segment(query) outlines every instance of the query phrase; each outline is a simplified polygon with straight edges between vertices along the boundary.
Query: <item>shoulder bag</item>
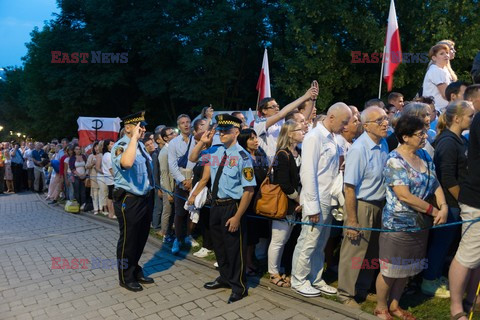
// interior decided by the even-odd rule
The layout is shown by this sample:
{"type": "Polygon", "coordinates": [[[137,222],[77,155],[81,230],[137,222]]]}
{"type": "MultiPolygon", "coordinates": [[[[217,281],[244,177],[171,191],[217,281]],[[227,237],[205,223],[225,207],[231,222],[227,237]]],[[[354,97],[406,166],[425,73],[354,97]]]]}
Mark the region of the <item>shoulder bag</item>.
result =
{"type": "MultiPolygon", "coordinates": [[[[288,208],[288,198],[286,194],[282,191],[280,185],[271,183],[271,172],[273,165],[276,161],[272,161],[272,166],[271,164],[268,170],[267,176],[261,185],[256,198],[255,209],[256,214],[270,218],[277,219],[282,219],[286,217],[288,208]]],[[[274,158],[277,159],[280,152],[286,152],[288,159],[289,157],[287,152],[283,150],[279,150],[274,158]]]]}

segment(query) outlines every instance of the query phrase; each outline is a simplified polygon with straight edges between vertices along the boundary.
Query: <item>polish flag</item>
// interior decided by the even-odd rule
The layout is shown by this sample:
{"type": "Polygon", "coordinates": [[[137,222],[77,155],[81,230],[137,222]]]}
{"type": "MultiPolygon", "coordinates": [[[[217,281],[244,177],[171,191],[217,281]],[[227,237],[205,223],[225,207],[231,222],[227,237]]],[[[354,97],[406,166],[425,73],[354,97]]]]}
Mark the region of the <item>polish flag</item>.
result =
{"type": "Polygon", "coordinates": [[[120,125],[121,121],[120,118],[110,118],[88,117],[79,117],[77,120],[78,125],[79,143],[80,146],[83,147],[87,146],[95,141],[98,141],[108,139],[117,140],[120,129],[120,125]]]}
{"type": "Polygon", "coordinates": [[[256,89],[258,92],[257,106],[259,105],[258,104],[263,98],[267,97],[271,97],[270,82],[269,69],[268,58],[267,49],[265,49],[264,54],[261,72],[260,73],[257,84],[256,89]]]}
{"type": "Polygon", "coordinates": [[[249,127],[253,128],[254,123],[255,119],[253,112],[251,108],[249,108],[247,115],[246,123],[250,126],[249,127]]]}
{"type": "Polygon", "coordinates": [[[401,49],[399,31],[394,2],[395,1],[391,0],[388,21],[388,25],[385,43],[384,64],[384,72],[383,77],[385,82],[387,83],[388,91],[391,91],[393,84],[393,75],[397,67],[402,61],[402,53],[401,49]]]}

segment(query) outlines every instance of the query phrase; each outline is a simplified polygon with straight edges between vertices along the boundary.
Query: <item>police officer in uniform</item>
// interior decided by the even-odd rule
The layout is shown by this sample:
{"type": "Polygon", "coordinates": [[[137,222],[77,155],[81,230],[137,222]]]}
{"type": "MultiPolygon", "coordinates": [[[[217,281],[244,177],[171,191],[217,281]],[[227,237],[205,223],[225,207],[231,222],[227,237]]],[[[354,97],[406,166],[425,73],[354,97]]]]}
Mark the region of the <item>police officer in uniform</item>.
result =
{"type": "Polygon", "coordinates": [[[215,280],[204,285],[205,289],[232,288],[232,293],[227,303],[232,303],[239,300],[248,295],[245,271],[246,271],[246,229],[244,213],[252,199],[256,182],[254,177],[252,161],[249,155],[237,142],[238,137],[242,123],[240,119],[227,114],[216,115],[217,127],[223,145],[210,148],[202,158],[206,163],[204,175],[210,175],[212,196],[212,204],[210,214],[210,229],[215,253],[219,267],[220,276],[215,280]]]}
{"type": "Polygon", "coordinates": [[[113,196],[115,213],[119,223],[120,235],[117,246],[117,258],[119,262],[119,285],[131,291],[140,291],[144,288],[139,283],[154,283],[153,279],[144,275],[142,269],[138,263],[148,238],[154,203],[153,191],[154,183],[152,160],[141,141],[145,133],[145,124],[144,111],[123,118],[125,134],[121,139],[116,142],[111,151],[115,186],[113,196]]]}

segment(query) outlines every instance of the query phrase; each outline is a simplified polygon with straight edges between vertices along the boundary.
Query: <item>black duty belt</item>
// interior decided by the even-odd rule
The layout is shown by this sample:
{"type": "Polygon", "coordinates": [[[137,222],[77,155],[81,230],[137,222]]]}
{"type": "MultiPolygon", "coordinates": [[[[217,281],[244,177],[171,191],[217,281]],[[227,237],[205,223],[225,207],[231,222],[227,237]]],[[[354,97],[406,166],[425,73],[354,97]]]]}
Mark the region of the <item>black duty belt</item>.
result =
{"type": "Polygon", "coordinates": [[[216,206],[227,206],[236,203],[238,203],[240,200],[229,198],[225,199],[217,199],[213,201],[213,204],[216,206]]]}
{"type": "Polygon", "coordinates": [[[144,195],[137,195],[127,191],[124,189],[119,187],[115,187],[113,191],[113,196],[119,201],[121,201],[125,195],[132,197],[144,199],[148,197],[153,194],[153,189],[148,192],[144,195]]]}

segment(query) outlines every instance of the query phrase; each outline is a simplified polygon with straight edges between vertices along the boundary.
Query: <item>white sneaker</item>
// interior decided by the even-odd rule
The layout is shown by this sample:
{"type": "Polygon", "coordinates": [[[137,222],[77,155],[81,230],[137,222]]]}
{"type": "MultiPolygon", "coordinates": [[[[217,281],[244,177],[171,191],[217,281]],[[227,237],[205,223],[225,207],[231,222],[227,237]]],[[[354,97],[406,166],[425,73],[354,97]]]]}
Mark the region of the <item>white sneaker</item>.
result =
{"type": "Polygon", "coordinates": [[[319,290],[322,294],[329,295],[335,295],[337,294],[337,290],[335,287],[329,286],[323,279],[318,285],[314,285],[315,288],[319,290]]]}
{"type": "Polygon", "coordinates": [[[207,249],[203,247],[198,251],[193,254],[193,255],[200,258],[203,258],[207,256],[211,253],[211,252],[212,251],[207,249]]]}
{"type": "Polygon", "coordinates": [[[178,239],[175,239],[172,245],[172,251],[171,249],[172,254],[177,255],[175,254],[179,253],[180,249],[180,241],[179,243],[178,239]]]}
{"type": "Polygon", "coordinates": [[[200,246],[198,242],[190,235],[190,236],[185,237],[185,240],[184,240],[186,244],[192,247],[198,247],[200,246]]]}
{"type": "Polygon", "coordinates": [[[299,288],[297,289],[294,288],[295,291],[301,295],[305,296],[306,297],[316,297],[321,295],[321,292],[313,287],[311,286],[309,282],[307,282],[299,288]]]}
{"type": "Polygon", "coordinates": [[[212,265],[214,265],[214,267],[218,268],[219,267],[218,262],[216,262],[212,265]]]}

